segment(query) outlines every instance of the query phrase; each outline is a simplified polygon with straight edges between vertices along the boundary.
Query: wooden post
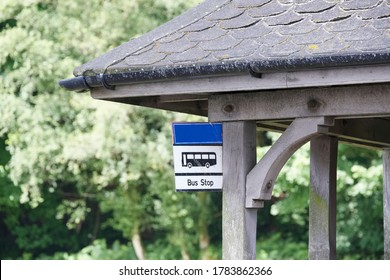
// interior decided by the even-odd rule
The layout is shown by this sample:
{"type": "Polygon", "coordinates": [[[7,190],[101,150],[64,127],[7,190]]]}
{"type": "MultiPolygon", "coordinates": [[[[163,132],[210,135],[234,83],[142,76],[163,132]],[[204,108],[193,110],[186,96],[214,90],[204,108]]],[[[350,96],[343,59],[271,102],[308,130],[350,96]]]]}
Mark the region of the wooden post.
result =
{"type": "Polygon", "coordinates": [[[256,259],[256,233],[257,209],[245,209],[246,189],[246,176],[256,163],[256,123],[253,121],[244,121],[242,122],[229,122],[223,124],[223,227],[223,259],[227,260],[256,259]]]}
{"type": "Polygon", "coordinates": [[[310,153],[310,185],[309,230],[309,259],[315,260],[324,259],[336,259],[336,200],[337,146],[338,142],[337,138],[323,135],[311,140],[310,153]]]}
{"type": "Polygon", "coordinates": [[[390,260],[390,149],[384,149],[383,152],[383,208],[384,230],[384,260],[390,260]]]}

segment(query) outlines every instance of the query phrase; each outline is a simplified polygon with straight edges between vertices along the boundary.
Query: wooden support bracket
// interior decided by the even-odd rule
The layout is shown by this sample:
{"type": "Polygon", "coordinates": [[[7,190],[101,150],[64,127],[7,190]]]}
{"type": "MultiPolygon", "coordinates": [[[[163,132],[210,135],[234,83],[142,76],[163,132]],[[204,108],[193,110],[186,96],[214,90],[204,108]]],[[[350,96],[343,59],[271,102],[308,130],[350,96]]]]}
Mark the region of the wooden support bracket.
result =
{"type": "Polygon", "coordinates": [[[307,118],[296,118],[270,149],[251,171],[248,173],[246,183],[246,208],[259,208],[263,207],[263,201],[271,199],[273,187],[276,179],[280,171],[290,157],[303,145],[315,137],[320,135],[321,126],[334,126],[334,119],[330,117],[311,117],[307,118]]]}

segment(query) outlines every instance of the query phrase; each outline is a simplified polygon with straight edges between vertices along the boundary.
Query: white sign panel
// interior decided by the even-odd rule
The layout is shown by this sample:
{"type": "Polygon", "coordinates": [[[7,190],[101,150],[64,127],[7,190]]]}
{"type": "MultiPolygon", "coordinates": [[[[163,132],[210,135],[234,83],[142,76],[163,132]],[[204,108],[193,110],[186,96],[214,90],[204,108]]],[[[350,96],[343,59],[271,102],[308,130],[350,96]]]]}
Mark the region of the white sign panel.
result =
{"type": "Polygon", "coordinates": [[[176,191],[220,191],[222,188],[222,124],[198,123],[175,123],[173,126],[173,150],[175,178],[176,191]]]}

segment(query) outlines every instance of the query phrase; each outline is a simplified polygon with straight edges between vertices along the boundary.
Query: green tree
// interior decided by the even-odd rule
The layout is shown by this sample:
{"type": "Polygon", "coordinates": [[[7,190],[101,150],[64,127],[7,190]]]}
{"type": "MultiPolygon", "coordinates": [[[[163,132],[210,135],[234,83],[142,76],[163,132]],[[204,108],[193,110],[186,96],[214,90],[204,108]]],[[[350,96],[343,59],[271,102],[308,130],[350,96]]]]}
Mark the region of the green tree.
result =
{"type": "MultiPolygon", "coordinates": [[[[61,2],[40,0],[32,1],[4,1],[0,2],[0,44],[2,48],[0,55],[0,83],[1,105],[0,133],[10,157],[2,165],[2,174],[6,174],[12,181],[2,180],[3,216],[16,204],[21,212],[11,215],[21,230],[14,234],[21,236],[26,232],[32,232],[33,220],[29,223],[30,227],[20,221],[23,214],[32,219],[26,207],[31,207],[34,213],[48,209],[43,206],[50,203],[50,223],[64,222],[67,228],[79,233],[86,229],[86,236],[93,240],[97,237],[100,223],[101,210],[109,214],[104,226],[120,230],[125,238],[131,239],[138,257],[144,257],[140,232],[154,225],[154,205],[148,190],[153,180],[161,180],[153,173],[165,169],[170,159],[164,158],[156,164],[154,158],[157,153],[159,142],[167,138],[162,126],[170,122],[167,114],[144,109],[108,104],[91,100],[89,96],[65,92],[58,87],[57,81],[67,76],[73,68],[130,38],[146,32],[169,19],[197,1],[84,1],[78,0],[61,2]],[[9,195],[12,184],[16,186],[16,196],[9,195]]],[[[30,252],[35,256],[45,250],[48,245],[42,240],[33,248],[27,236],[19,246],[22,251],[30,252]]],[[[10,230],[12,222],[5,222],[10,230]]]]}

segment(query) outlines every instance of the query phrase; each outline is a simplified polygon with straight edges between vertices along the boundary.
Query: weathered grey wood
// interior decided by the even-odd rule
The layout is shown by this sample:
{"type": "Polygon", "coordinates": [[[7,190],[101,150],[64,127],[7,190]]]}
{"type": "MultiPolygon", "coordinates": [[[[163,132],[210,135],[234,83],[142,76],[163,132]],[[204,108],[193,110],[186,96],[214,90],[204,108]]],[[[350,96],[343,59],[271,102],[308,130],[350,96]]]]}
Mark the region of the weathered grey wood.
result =
{"type": "Polygon", "coordinates": [[[380,66],[361,66],[333,69],[326,69],[307,71],[287,72],[287,88],[299,88],[317,86],[344,85],[380,83],[389,82],[389,76],[385,73],[390,70],[390,66],[386,65],[380,66]],[[380,72],[385,70],[386,72],[380,72]]]}
{"type": "Polygon", "coordinates": [[[227,92],[274,89],[295,88],[302,88],[323,86],[346,85],[390,82],[390,78],[388,74],[390,71],[390,65],[381,65],[377,66],[366,66],[339,68],[332,68],[328,69],[284,72],[266,73],[262,73],[262,78],[256,78],[249,75],[249,73],[236,73],[229,76],[223,76],[197,77],[182,79],[163,80],[150,82],[134,83],[129,85],[117,86],[114,91],[103,88],[93,88],[91,91],[92,96],[97,99],[134,97],[147,96],[173,96],[179,94],[190,94],[227,92]]]}
{"type": "MultiPolygon", "coordinates": [[[[338,138],[340,142],[344,142],[361,147],[379,149],[390,148],[390,119],[378,118],[370,118],[368,119],[361,118],[357,119],[341,119],[335,120],[334,126],[327,126],[319,127],[319,133],[334,136],[338,138]]],[[[257,126],[261,129],[282,132],[289,126],[290,121],[262,121],[257,123],[257,126]]]]}
{"type": "Polygon", "coordinates": [[[117,86],[116,90],[112,91],[101,88],[92,89],[91,93],[93,97],[99,99],[109,97],[121,98],[124,97],[151,96],[171,96],[184,94],[205,93],[228,92],[246,90],[266,89],[285,88],[286,86],[286,73],[269,73],[263,74],[262,79],[253,77],[248,73],[236,73],[235,75],[227,76],[195,77],[188,79],[178,79],[145,83],[137,83],[121,86],[117,86]]]}
{"type": "Polygon", "coordinates": [[[247,176],[246,189],[246,208],[258,208],[262,207],[263,200],[270,200],[272,195],[273,186],[280,171],[287,161],[297,149],[314,137],[319,136],[318,127],[322,125],[333,125],[333,118],[317,117],[315,118],[299,118],[294,120],[283,134],[278,139],[257,164],[249,173],[247,176]]]}
{"type": "Polygon", "coordinates": [[[336,120],[334,126],[330,127],[324,127],[320,128],[319,132],[329,135],[338,137],[340,141],[351,143],[361,146],[371,148],[379,148],[390,147],[390,120],[386,119],[378,119],[372,118],[370,119],[354,119],[336,120]]]}
{"type": "Polygon", "coordinates": [[[221,121],[244,120],[266,120],[293,119],[299,117],[329,116],[340,117],[356,117],[361,118],[365,116],[379,116],[390,115],[390,84],[379,84],[375,85],[367,85],[342,87],[320,88],[268,91],[234,94],[223,94],[211,96],[209,100],[209,120],[213,122],[221,121]]]}
{"type": "Polygon", "coordinates": [[[336,196],[337,150],[338,142],[337,138],[324,135],[311,140],[310,147],[310,190],[309,223],[309,259],[319,260],[336,259],[336,196]]]}
{"type": "Polygon", "coordinates": [[[223,227],[222,231],[223,237],[223,259],[227,260],[232,259],[256,259],[256,231],[257,209],[245,209],[245,187],[246,175],[256,163],[256,126],[255,122],[232,122],[223,124],[223,136],[224,140],[223,149],[223,219],[223,227]]]}
{"type": "Polygon", "coordinates": [[[390,260],[390,149],[385,149],[383,152],[383,205],[384,211],[383,209],[384,227],[384,260],[390,260]]]}
{"type": "Polygon", "coordinates": [[[153,108],[185,113],[202,116],[207,116],[208,104],[207,100],[197,99],[199,100],[188,100],[182,103],[174,102],[162,102],[158,96],[154,98],[151,97],[147,98],[124,98],[118,99],[112,98],[114,99],[106,98],[101,100],[117,102],[128,104],[145,107],[153,108]]]}

